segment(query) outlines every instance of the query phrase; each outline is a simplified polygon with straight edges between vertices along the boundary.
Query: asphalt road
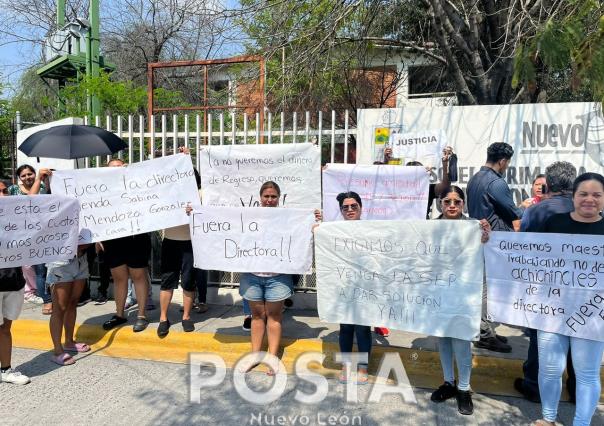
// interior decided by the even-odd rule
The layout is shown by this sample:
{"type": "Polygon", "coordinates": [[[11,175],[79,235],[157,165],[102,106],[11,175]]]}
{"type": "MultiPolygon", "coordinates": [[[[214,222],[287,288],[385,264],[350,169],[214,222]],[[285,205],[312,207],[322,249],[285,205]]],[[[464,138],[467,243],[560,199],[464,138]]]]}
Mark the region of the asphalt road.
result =
{"type": "MultiPolygon", "coordinates": [[[[59,367],[49,362],[49,353],[33,350],[15,349],[12,364],[32,378],[32,382],[24,387],[0,382],[0,419],[2,425],[142,425],[210,424],[223,425],[328,425],[333,424],[382,425],[527,425],[539,417],[540,406],[518,398],[474,395],[475,411],[474,416],[460,416],[453,399],[437,405],[430,401],[430,390],[414,389],[417,404],[405,402],[400,395],[385,395],[378,403],[366,402],[372,386],[358,387],[358,403],[346,403],[345,386],[332,379],[328,381],[329,391],[325,399],[317,404],[309,405],[298,402],[295,398],[296,390],[311,392],[315,387],[304,381],[288,375],[285,393],[273,403],[258,405],[245,401],[234,389],[232,370],[227,370],[226,379],[220,386],[200,389],[200,403],[190,403],[189,369],[186,365],[95,356],[82,356],[74,366],[59,367]]],[[[246,381],[251,388],[262,391],[269,387],[274,379],[261,372],[253,372],[246,375],[246,381]]],[[[560,413],[563,424],[570,424],[574,406],[561,402],[560,413]]],[[[592,425],[604,424],[604,411],[601,405],[592,425]]]]}

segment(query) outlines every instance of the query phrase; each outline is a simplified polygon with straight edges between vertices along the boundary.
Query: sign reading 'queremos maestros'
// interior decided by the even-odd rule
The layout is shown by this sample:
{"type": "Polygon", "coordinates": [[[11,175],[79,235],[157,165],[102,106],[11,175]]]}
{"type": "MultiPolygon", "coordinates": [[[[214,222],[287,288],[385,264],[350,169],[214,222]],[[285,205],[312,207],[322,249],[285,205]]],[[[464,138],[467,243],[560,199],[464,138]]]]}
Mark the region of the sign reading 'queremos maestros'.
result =
{"type": "MultiPolygon", "coordinates": [[[[458,158],[459,184],[463,188],[486,161],[486,149],[491,143],[502,141],[512,145],[515,153],[506,174],[507,181],[514,193],[515,201],[520,202],[522,197],[527,195],[531,182],[537,174],[544,173],[545,167],[555,161],[563,160],[572,162],[580,173],[586,171],[604,172],[604,119],[600,105],[596,103],[554,103],[546,104],[490,105],[422,108],[408,107],[397,109],[368,109],[360,111],[357,138],[357,159],[360,164],[369,164],[383,159],[383,151],[390,144],[391,136],[400,133],[419,132],[432,129],[441,129],[446,135],[449,145],[453,146],[458,158]]],[[[443,173],[439,168],[433,168],[432,182],[443,173]]]]}
{"type": "Polygon", "coordinates": [[[179,154],[170,156],[146,161],[123,167],[111,167],[57,171],[53,172],[51,186],[53,193],[74,197],[80,201],[80,242],[95,242],[158,230],[188,223],[189,219],[185,212],[186,205],[190,203],[193,208],[201,207],[190,155],[179,154]]]}

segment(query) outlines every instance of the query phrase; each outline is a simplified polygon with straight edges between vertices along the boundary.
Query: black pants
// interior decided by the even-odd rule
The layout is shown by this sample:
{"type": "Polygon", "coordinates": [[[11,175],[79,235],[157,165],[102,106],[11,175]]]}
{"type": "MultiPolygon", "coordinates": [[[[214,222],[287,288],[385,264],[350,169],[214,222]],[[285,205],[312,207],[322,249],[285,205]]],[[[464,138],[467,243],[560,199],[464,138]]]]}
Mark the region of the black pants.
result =
{"type": "MultiPolygon", "coordinates": [[[[104,260],[104,252],[96,253],[94,245],[93,245],[87,249],[87,256],[89,268],[90,275],[92,276],[92,266],[96,257],[99,265],[100,284],[98,288],[98,293],[106,298],[108,295],[108,291],[110,280],[110,270],[108,265],[104,260]]],[[[84,292],[88,291],[88,297],[90,297],[90,289],[88,285],[84,292]]]]}

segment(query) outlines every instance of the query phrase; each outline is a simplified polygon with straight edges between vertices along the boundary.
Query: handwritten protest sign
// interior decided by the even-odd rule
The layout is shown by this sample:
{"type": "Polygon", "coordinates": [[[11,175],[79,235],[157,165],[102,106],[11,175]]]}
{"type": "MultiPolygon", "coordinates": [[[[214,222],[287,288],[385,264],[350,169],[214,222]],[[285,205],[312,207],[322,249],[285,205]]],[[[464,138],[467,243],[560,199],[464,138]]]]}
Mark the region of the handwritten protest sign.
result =
{"type": "Polygon", "coordinates": [[[401,159],[403,164],[412,161],[419,161],[426,166],[433,166],[437,165],[442,151],[447,144],[447,140],[445,132],[441,130],[426,130],[426,131],[403,133],[394,133],[390,135],[390,145],[392,149],[392,157],[401,159]]]}
{"type": "Polygon", "coordinates": [[[77,252],[78,237],[79,205],[77,199],[54,195],[22,196],[0,197],[0,268],[4,268],[27,265],[34,265],[51,262],[71,259],[77,252]]]}
{"type": "Polygon", "coordinates": [[[285,207],[310,208],[320,208],[321,198],[320,165],[320,150],[312,143],[300,143],[298,144],[240,145],[209,146],[200,150],[203,197],[204,205],[223,206],[253,207],[259,205],[259,189],[265,181],[275,181],[281,188],[280,206],[285,207]]]}
{"type": "Polygon", "coordinates": [[[493,232],[485,249],[486,271],[488,290],[488,313],[494,321],[604,342],[604,240],[601,236],[581,235],[493,232]]]}
{"type": "Polygon", "coordinates": [[[111,167],[87,169],[55,171],[52,177],[51,186],[53,193],[61,194],[77,198],[80,202],[80,242],[96,242],[158,230],[188,223],[189,219],[185,212],[186,205],[190,202],[193,207],[201,207],[190,156],[183,154],[169,156],[142,162],[124,167],[111,167]]]}
{"type": "Polygon", "coordinates": [[[263,272],[301,274],[309,272],[312,261],[312,227],[315,222],[313,210],[307,209],[255,208],[215,207],[205,207],[192,213],[190,224],[195,266],[204,269],[238,272],[263,272]]]}
{"type": "Polygon", "coordinates": [[[353,191],[359,194],[363,202],[363,209],[362,220],[394,220],[425,219],[429,188],[429,176],[424,167],[407,167],[380,165],[328,164],[323,173],[323,216],[325,221],[342,220],[336,196],[342,192],[353,191]]]}
{"type": "Polygon", "coordinates": [[[386,327],[437,336],[472,340],[478,335],[480,326],[483,259],[478,222],[469,220],[444,221],[353,221],[322,223],[315,234],[315,244],[319,317],[322,321],[386,327]]]}

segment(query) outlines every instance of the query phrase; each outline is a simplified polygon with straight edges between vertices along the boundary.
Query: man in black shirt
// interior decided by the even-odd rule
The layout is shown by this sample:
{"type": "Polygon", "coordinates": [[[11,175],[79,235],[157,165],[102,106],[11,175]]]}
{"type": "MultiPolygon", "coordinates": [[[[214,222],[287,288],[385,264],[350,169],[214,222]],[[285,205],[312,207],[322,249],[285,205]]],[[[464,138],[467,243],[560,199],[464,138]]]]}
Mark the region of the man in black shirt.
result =
{"type": "MultiPolygon", "coordinates": [[[[511,192],[504,177],[514,152],[512,147],[508,144],[503,142],[498,142],[490,145],[487,150],[487,162],[470,180],[467,185],[468,211],[470,217],[478,220],[487,219],[493,231],[513,231],[519,228],[522,213],[516,206],[513,200],[511,192]]],[[[474,343],[476,347],[482,348],[493,351],[507,353],[511,352],[511,346],[507,344],[507,338],[497,335],[492,325],[488,320],[487,309],[487,293],[486,282],[483,288],[483,308],[480,329],[480,340],[474,343]]]]}

